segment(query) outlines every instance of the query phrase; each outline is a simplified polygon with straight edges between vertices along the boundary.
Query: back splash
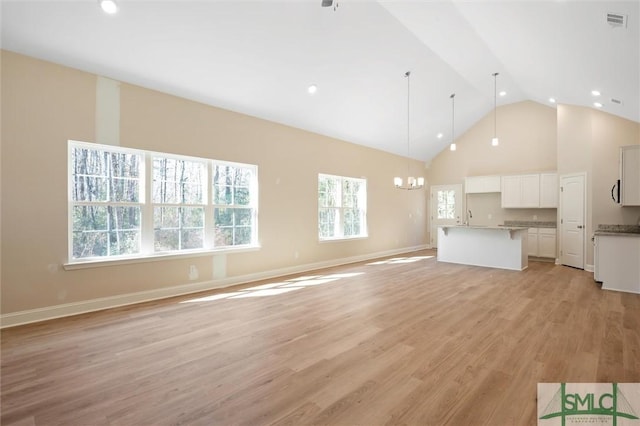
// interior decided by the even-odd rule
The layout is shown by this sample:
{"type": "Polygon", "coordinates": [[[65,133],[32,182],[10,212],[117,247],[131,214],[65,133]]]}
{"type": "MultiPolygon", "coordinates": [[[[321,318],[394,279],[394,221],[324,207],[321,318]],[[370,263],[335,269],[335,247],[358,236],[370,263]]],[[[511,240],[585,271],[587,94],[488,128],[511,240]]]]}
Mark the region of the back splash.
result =
{"type": "Polygon", "coordinates": [[[558,224],[554,221],[546,221],[524,220],[505,220],[504,223],[505,226],[520,226],[524,227],[545,228],[556,228],[558,224]]]}

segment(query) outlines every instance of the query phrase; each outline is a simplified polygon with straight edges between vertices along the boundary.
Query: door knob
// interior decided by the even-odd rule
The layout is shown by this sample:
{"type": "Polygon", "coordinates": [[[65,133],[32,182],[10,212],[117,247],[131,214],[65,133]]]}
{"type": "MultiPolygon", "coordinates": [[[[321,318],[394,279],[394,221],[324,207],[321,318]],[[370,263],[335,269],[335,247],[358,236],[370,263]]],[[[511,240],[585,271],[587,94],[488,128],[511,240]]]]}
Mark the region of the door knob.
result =
{"type": "Polygon", "coordinates": [[[582,229],[584,227],[582,225],[578,225],[577,227],[578,229],[582,229]]]}

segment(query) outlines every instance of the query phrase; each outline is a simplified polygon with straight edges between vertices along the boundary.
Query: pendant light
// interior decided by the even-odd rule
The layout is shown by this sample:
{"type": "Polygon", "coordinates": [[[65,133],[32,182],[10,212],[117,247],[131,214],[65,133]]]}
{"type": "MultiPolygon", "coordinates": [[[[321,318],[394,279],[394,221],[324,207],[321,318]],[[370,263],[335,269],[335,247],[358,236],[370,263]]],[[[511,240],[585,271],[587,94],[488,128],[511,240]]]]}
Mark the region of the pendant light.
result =
{"type": "MultiPolygon", "coordinates": [[[[400,177],[394,177],[394,184],[397,189],[412,190],[417,189],[421,189],[424,185],[424,178],[422,177],[415,178],[415,177],[409,175],[410,164],[410,160],[408,158],[407,169],[407,185],[403,187],[403,179],[400,177]]],[[[410,76],[411,72],[407,71],[404,75],[407,80],[407,157],[410,157],[410,76]]]]}
{"type": "Polygon", "coordinates": [[[497,104],[497,76],[500,74],[496,72],[492,74],[494,78],[494,135],[491,142],[492,146],[498,146],[499,144],[499,140],[497,136],[496,124],[497,104]]]}
{"type": "Polygon", "coordinates": [[[450,96],[452,103],[452,128],[451,139],[452,141],[450,145],[450,150],[452,151],[456,151],[457,147],[456,148],[454,129],[455,106],[455,93],[454,93],[450,95],[450,96]]]}

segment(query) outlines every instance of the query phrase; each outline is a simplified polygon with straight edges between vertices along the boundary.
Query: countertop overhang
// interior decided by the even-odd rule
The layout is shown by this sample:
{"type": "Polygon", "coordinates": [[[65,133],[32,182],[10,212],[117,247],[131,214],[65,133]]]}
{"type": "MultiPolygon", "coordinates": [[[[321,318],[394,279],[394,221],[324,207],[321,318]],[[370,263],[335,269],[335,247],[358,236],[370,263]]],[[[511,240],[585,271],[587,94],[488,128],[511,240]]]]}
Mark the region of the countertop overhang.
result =
{"type": "Polygon", "coordinates": [[[492,226],[486,225],[488,226],[482,225],[441,225],[440,228],[446,228],[469,229],[478,229],[501,230],[506,230],[511,231],[522,230],[526,230],[530,227],[518,226],[506,226],[500,225],[496,226],[490,225],[492,226]]]}

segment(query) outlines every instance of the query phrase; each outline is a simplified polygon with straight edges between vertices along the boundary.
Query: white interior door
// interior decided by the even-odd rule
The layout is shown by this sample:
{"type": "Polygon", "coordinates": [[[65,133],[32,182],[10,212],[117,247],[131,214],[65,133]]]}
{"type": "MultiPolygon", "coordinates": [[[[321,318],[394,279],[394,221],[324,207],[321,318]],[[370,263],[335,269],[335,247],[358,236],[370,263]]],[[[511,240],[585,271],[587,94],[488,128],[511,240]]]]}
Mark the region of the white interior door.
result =
{"type": "Polygon", "coordinates": [[[564,175],[560,177],[560,262],[561,264],[577,268],[584,269],[586,208],[585,207],[585,190],[586,174],[576,174],[574,175],[564,175]]]}
{"type": "Polygon", "coordinates": [[[430,241],[431,247],[437,248],[437,230],[438,226],[449,225],[454,225],[460,223],[463,209],[462,185],[458,184],[454,185],[447,185],[431,186],[430,193],[430,208],[431,212],[430,241]]]}

